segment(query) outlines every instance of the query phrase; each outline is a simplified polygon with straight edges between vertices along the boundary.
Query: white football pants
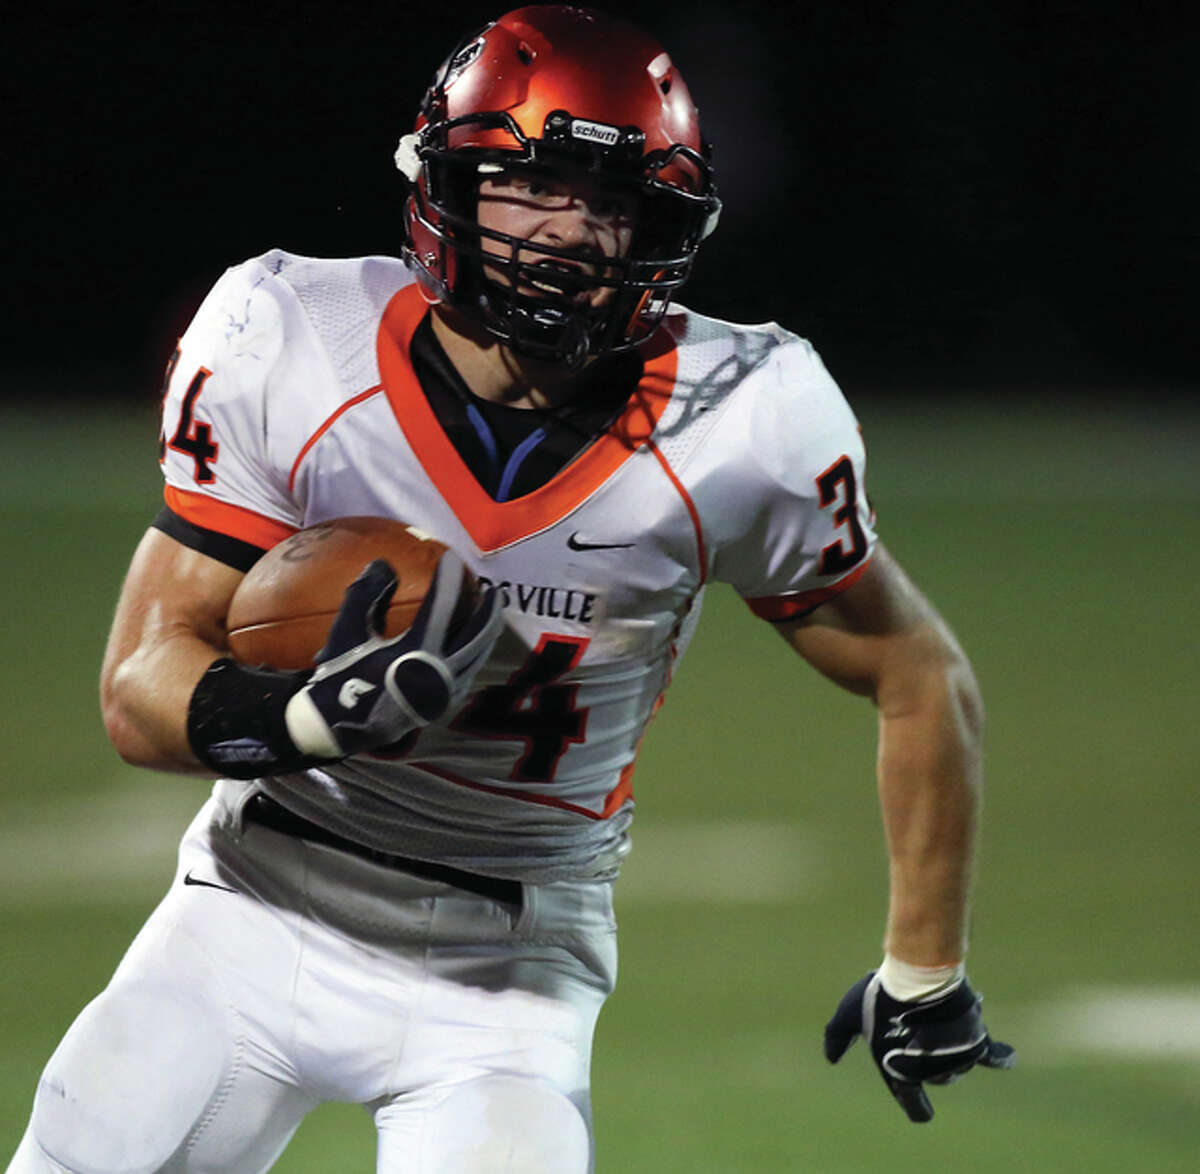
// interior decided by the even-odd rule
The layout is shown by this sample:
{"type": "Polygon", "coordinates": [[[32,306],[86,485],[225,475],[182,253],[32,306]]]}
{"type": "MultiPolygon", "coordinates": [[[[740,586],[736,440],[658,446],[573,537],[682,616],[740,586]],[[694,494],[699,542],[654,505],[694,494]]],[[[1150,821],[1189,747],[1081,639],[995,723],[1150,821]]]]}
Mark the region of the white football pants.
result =
{"type": "Polygon", "coordinates": [[[8,1174],[128,1174],[267,1171],[311,1108],[325,1101],[361,1103],[378,1127],[378,1174],[582,1174],[591,1168],[589,1061],[595,1019],[616,978],[616,942],[610,884],[569,882],[525,887],[521,910],[250,824],[243,831],[233,796],[245,792],[220,783],[182,840],[175,882],[129,949],[106,990],[83,1010],[48,1063],[38,1087],[31,1122],[8,1174]]]}

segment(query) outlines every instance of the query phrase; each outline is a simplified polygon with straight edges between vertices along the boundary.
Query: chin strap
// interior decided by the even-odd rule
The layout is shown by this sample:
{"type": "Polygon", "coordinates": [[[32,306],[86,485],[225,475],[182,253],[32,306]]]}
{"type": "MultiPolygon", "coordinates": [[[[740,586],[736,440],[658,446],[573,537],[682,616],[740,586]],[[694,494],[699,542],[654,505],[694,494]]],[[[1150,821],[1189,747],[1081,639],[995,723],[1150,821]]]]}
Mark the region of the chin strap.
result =
{"type": "Polygon", "coordinates": [[[515,353],[536,359],[563,363],[572,370],[579,370],[586,364],[590,351],[590,337],[584,316],[554,307],[526,306],[516,299],[503,298],[509,308],[508,315],[496,315],[507,326],[509,335],[506,343],[515,353]]]}

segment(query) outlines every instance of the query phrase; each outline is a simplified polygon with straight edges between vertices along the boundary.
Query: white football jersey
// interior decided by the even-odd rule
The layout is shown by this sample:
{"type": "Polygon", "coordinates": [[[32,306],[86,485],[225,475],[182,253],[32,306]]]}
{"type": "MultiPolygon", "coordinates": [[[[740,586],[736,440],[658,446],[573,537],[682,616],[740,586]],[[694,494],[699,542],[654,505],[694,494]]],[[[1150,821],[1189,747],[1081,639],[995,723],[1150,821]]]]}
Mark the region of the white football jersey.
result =
{"type": "Polygon", "coordinates": [[[265,549],[300,528],[345,515],[376,515],[404,520],[448,543],[500,596],[508,626],[465,706],[452,719],[424,729],[403,759],[361,755],[322,769],[265,780],[265,789],[293,810],[343,835],[388,851],[527,882],[616,874],[632,814],[632,771],[640,741],[693,629],[707,582],[727,581],[766,619],[800,614],[848,586],[866,567],[875,540],[864,485],[864,450],[856,419],[810,344],[775,325],[735,326],[675,306],[641,349],[645,372],[625,411],[607,431],[539,490],[498,503],[481,488],[441,428],[414,375],[408,345],[428,306],[402,263],[389,257],[318,261],[275,251],[226,272],[182,339],[164,403],[165,501],[182,519],[265,549]]]}

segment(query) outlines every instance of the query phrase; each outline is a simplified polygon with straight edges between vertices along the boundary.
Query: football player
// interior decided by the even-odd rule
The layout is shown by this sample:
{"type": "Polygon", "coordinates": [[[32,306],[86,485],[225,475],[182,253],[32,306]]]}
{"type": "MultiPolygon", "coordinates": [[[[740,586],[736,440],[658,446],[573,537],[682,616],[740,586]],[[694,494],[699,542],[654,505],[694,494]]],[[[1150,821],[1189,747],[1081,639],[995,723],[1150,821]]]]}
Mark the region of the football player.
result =
{"type": "Polygon", "coordinates": [[[176,879],[103,992],[81,1014],[47,1064],[12,1171],[266,1171],[312,1107],[328,1099],[366,1105],[378,1130],[379,1171],[568,1173],[592,1168],[588,1065],[594,1024],[617,973],[612,888],[629,843],[633,768],[641,738],[694,627],[707,583],[727,582],[811,664],[837,684],[871,698],[879,710],[879,787],[892,867],[884,961],[849,990],[826,1030],[831,1061],[862,1034],[890,1090],[913,1121],[933,1114],[923,1086],[1012,1061],[1010,1048],[990,1040],[964,972],[967,897],[980,775],[980,701],[968,662],[946,626],[878,541],[864,490],[864,450],[855,418],[810,344],[777,326],[732,326],[672,304],[721,208],[689,89],[667,52],[638,28],[579,7],[530,7],[511,12],[459,44],[439,69],[395,158],[406,185],[402,256],[320,261],[275,250],[227,271],[202,305],[171,362],[161,442],[166,504],[132,558],[101,671],[103,715],[116,750],[132,764],[220,777],[182,842],[176,879]],[[396,581],[391,566],[373,562],[348,591],[315,670],[292,674],[234,662],[222,634],[231,597],[260,554],[299,529],[347,514],[400,518],[450,545],[413,628],[386,640],[376,622],[396,581]],[[477,605],[457,609],[465,563],[486,587],[477,605]]]}

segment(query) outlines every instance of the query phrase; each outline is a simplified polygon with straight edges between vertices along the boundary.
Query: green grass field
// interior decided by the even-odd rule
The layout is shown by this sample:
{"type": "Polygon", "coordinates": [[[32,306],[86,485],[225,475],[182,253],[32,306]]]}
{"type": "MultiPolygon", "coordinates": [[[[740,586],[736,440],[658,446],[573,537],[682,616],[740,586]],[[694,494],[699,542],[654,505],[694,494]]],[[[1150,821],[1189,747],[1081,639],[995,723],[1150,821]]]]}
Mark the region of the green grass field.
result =
{"type": "MultiPolygon", "coordinates": [[[[593,1076],[600,1172],[866,1172],[1187,1172],[1200,1156],[1200,847],[1197,590],[1200,579],[1200,411],[1189,401],[1129,396],[1122,400],[988,392],[928,403],[895,393],[856,401],[871,449],[870,487],[887,543],[948,617],[972,656],[989,706],[989,786],[976,899],[971,974],[986,996],[989,1026],[1022,1053],[1013,1073],[982,1072],[935,1094],[936,1121],[911,1127],[857,1049],[835,1070],[821,1059],[821,1027],[845,987],[878,958],[886,870],[875,804],[871,707],[819,680],[734,598],[718,589],[638,766],[635,849],[621,886],[622,980],[601,1020],[593,1076]]],[[[109,615],[130,550],[159,502],[152,416],[124,408],[84,407],[38,393],[39,408],[0,415],[0,514],[5,551],[4,787],[0,792],[0,1047],[0,1162],[22,1133],[39,1070],[75,1013],[100,988],[171,874],[174,841],[207,789],[200,782],[143,774],[121,765],[108,747],[98,718],[94,686],[109,615]]],[[[373,1132],[360,1109],[332,1105],[311,1116],[276,1169],[286,1174],[373,1170],[373,1132]]]]}

